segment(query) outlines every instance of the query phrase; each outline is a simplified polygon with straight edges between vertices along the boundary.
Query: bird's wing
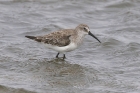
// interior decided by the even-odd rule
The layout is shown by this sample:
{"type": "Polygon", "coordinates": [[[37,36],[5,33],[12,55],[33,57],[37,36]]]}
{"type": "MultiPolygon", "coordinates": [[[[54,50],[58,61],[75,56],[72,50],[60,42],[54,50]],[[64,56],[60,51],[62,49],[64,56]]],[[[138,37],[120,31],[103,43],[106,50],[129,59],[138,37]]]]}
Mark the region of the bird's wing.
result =
{"type": "Polygon", "coordinates": [[[44,36],[40,36],[36,38],[36,41],[40,41],[47,44],[55,45],[60,47],[67,46],[69,43],[70,45],[70,35],[71,37],[70,33],[69,35],[65,33],[61,33],[59,30],[58,32],[54,32],[44,36]]]}
{"type": "Polygon", "coordinates": [[[42,42],[46,44],[56,45],[57,46],[61,47],[66,46],[70,44],[70,36],[72,36],[74,34],[73,29],[66,29],[64,30],[53,32],[49,34],[42,36],[24,36],[30,39],[32,39],[38,42],[42,42]]]}

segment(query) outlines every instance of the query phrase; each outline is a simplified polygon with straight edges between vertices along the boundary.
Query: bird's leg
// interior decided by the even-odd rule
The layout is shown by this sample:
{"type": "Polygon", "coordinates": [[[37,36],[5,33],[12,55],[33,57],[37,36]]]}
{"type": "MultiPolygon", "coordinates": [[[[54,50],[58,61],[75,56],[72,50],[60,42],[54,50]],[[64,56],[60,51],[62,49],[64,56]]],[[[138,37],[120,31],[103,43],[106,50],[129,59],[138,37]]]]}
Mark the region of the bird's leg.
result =
{"type": "Polygon", "coordinates": [[[64,60],[66,57],[64,53],[63,58],[64,60]]]}
{"type": "Polygon", "coordinates": [[[56,58],[58,58],[59,52],[58,52],[56,56],[56,58]]]}

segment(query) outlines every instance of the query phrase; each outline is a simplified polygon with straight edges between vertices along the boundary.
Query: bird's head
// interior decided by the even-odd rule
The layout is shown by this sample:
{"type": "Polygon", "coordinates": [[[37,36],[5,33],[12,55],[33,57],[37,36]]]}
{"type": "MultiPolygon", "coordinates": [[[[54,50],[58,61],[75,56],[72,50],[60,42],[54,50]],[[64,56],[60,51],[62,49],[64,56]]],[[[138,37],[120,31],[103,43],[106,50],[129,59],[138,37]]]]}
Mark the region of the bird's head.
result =
{"type": "Polygon", "coordinates": [[[81,24],[76,27],[77,31],[78,31],[84,35],[90,35],[91,36],[101,43],[101,42],[95,35],[90,32],[89,27],[85,24],[81,24]]]}

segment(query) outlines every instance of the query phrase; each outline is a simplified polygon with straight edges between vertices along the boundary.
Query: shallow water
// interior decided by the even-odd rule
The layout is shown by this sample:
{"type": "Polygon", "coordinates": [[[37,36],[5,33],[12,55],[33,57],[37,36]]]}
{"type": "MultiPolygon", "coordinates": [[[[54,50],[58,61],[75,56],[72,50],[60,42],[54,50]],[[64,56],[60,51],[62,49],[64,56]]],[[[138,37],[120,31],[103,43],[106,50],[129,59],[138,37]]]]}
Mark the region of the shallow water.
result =
{"type": "Polygon", "coordinates": [[[3,1],[1,0],[0,3],[0,93],[140,93],[140,33],[139,29],[140,19],[140,1],[138,0],[71,0],[67,1],[63,0],[7,0],[3,1]],[[90,28],[91,32],[95,34],[101,41],[101,44],[90,36],[86,36],[85,41],[81,47],[74,51],[70,52],[66,54],[67,59],[65,61],[60,59],[55,59],[56,52],[45,48],[44,46],[38,43],[28,39],[23,36],[28,35],[43,35],[51,32],[57,30],[65,28],[74,28],[81,23],[86,23],[90,28]]]}

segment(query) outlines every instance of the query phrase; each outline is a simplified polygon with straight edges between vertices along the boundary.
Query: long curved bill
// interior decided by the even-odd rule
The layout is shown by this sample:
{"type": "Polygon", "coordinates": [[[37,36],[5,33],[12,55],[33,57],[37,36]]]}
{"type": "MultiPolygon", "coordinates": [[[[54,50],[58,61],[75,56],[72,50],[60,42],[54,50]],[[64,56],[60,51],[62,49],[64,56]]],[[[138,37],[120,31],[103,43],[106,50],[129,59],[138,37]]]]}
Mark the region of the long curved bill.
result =
{"type": "Polygon", "coordinates": [[[89,31],[89,33],[88,34],[93,37],[101,43],[101,41],[94,35],[89,31]]]}

